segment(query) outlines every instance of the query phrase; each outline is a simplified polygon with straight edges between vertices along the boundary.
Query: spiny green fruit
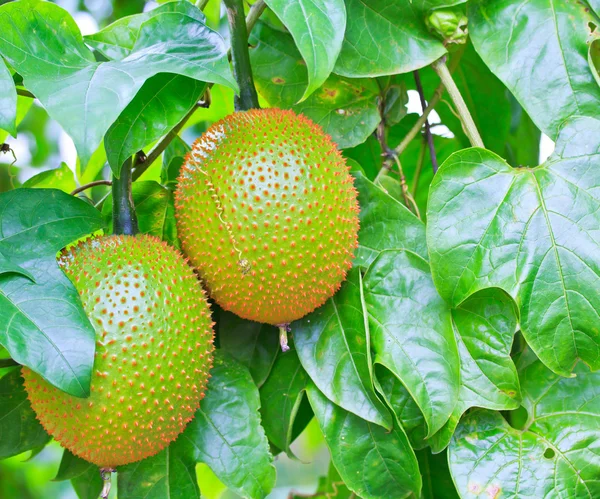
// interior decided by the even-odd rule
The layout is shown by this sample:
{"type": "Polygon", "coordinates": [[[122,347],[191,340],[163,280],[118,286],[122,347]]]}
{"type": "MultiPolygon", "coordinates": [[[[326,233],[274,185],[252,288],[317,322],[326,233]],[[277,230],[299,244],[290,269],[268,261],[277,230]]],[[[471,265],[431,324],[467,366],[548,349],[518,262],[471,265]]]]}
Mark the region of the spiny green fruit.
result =
{"type": "Polygon", "coordinates": [[[278,325],[289,323],[303,316],[322,304],[337,291],[352,263],[353,251],[357,245],[358,219],[357,194],[347,165],[329,136],[318,126],[304,116],[278,109],[265,109],[236,113],[213,125],[195,143],[182,169],[176,194],[176,214],[179,233],[184,250],[200,274],[217,304],[246,319],[278,325]]]}
{"type": "Polygon", "coordinates": [[[83,399],[71,396],[57,389],[29,369],[22,369],[29,398],[39,420],[50,434],[73,453],[101,467],[113,467],[137,461],[157,453],[175,439],[193,417],[204,394],[212,363],[213,335],[209,306],[201,286],[192,269],[178,252],[159,240],[149,236],[112,236],[89,240],[64,253],[58,261],[79,292],[84,308],[96,330],[96,348],[90,397],[83,399]]]}

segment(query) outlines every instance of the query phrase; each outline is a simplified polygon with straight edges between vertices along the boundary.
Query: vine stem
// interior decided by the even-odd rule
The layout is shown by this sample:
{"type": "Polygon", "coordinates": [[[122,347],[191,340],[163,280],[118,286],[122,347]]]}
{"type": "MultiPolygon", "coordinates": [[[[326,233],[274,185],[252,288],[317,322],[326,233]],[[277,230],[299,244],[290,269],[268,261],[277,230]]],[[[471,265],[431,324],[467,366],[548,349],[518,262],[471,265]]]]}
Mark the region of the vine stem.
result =
{"type": "Polygon", "coordinates": [[[195,5],[198,9],[203,10],[209,2],[211,0],[197,0],[195,3],[195,5]]]}
{"type": "MultiPolygon", "coordinates": [[[[428,120],[426,120],[424,124],[425,134],[425,138],[428,146],[434,174],[438,171],[438,164],[432,132],[431,133],[431,128],[428,120]]],[[[422,111],[424,111],[426,107],[426,103],[423,89],[418,69],[413,72],[416,87],[419,95],[422,111]]]]}
{"type": "Polygon", "coordinates": [[[113,202],[113,233],[119,235],[135,235],[138,231],[137,217],[136,217],[131,188],[132,184],[132,167],[133,161],[129,157],[122,166],[119,179],[113,176],[112,186],[113,202]]]}
{"type": "Polygon", "coordinates": [[[438,75],[457,109],[462,125],[463,129],[473,147],[485,147],[477,128],[465,102],[459,90],[454,81],[446,63],[446,55],[433,63],[432,67],[438,75]]]}
{"type": "Polygon", "coordinates": [[[235,97],[235,110],[242,111],[259,108],[258,98],[253,79],[248,48],[248,31],[244,15],[243,0],[223,0],[227,13],[231,38],[231,46],[234,75],[239,87],[239,95],[235,97]]]}
{"type": "Polygon", "coordinates": [[[246,24],[248,35],[250,33],[258,20],[266,8],[266,4],[265,4],[264,0],[259,0],[252,5],[246,18],[246,24]]]}
{"type": "Polygon", "coordinates": [[[90,188],[97,186],[105,185],[106,186],[110,186],[112,185],[112,181],[108,180],[98,180],[83,185],[73,190],[69,195],[74,196],[90,188]]]}
{"type": "Polygon", "coordinates": [[[202,100],[195,104],[176,126],[169,131],[155,146],[146,156],[143,152],[137,154],[133,163],[133,169],[132,180],[135,181],[145,172],[164,151],[172,141],[181,131],[185,125],[193,115],[198,108],[208,108],[211,103],[210,91],[208,87],[202,100]]]}

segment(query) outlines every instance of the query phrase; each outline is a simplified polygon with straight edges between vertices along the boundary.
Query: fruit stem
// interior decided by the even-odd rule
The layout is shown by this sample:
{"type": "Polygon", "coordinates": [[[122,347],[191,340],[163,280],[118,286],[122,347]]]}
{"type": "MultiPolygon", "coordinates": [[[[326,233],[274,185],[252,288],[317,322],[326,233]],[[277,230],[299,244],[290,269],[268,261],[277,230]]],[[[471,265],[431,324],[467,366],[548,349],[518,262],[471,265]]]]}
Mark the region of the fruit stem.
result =
{"type": "Polygon", "coordinates": [[[282,352],[287,352],[290,348],[288,344],[288,332],[291,332],[291,328],[289,323],[284,323],[286,324],[281,324],[277,326],[279,329],[279,336],[280,344],[282,352]]]}
{"type": "Polygon", "coordinates": [[[432,63],[432,67],[440,78],[442,83],[448,92],[458,111],[463,129],[473,147],[484,147],[484,144],[473,119],[465,102],[446,64],[446,55],[432,63]]]}
{"type": "Polygon", "coordinates": [[[109,496],[111,488],[111,483],[112,473],[116,471],[115,469],[111,468],[100,468],[100,473],[103,483],[103,488],[100,495],[100,499],[107,499],[109,496]]]}
{"type": "Polygon", "coordinates": [[[253,79],[248,48],[248,31],[244,14],[243,4],[242,0],[222,0],[226,7],[231,39],[232,58],[234,75],[239,87],[239,94],[235,98],[235,110],[242,111],[259,108],[258,98],[253,79]]]}
{"type": "Polygon", "coordinates": [[[131,187],[132,185],[132,160],[130,157],[123,165],[121,171],[120,178],[113,177],[112,185],[113,203],[113,233],[119,235],[135,235],[138,231],[138,227],[132,195],[131,187]]]}

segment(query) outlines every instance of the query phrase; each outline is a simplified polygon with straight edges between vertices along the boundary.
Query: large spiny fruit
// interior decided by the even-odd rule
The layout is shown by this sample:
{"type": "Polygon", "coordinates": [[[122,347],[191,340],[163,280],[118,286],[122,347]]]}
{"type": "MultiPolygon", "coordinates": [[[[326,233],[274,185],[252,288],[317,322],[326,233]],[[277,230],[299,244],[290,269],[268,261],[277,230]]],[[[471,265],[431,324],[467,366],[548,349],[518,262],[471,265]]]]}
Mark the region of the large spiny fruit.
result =
{"type": "Polygon", "coordinates": [[[58,441],[75,454],[101,467],[114,467],[139,460],[157,453],[177,437],[192,418],[204,393],[212,360],[213,336],[210,312],[205,295],[193,271],[177,251],[152,236],[111,236],[86,241],[60,256],[59,263],[80,293],[84,308],[96,330],[96,348],[90,398],[81,399],[71,396],[55,388],[29,369],[23,368],[25,384],[32,406],[45,429],[58,441]]]}
{"type": "Polygon", "coordinates": [[[347,165],[329,136],[310,120],[291,111],[266,109],[236,113],[215,124],[195,142],[182,170],[176,195],[178,227],[184,250],[204,280],[213,298],[224,308],[246,319],[278,325],[286,324],[303,316],[322,304],[337,291],[352,263],[353,251],[357,244],[358,220],[357,194],[347,165]]]}

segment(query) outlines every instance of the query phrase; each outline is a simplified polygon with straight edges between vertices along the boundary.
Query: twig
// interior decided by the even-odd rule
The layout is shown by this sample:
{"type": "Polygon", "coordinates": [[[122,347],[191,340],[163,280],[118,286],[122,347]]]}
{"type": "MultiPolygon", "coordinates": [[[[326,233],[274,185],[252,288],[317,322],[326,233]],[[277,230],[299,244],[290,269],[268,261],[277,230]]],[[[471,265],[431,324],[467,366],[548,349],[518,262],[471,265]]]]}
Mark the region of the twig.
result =
{"type": "Polygon", "coordinates": [[[190,110],[175,127],[171,129],[147,155],[137,154],[133,164],[134,172],[133,170],[132,180],[135,181],[145,172],[164,151],[175,137],[179,134],[189,119],[190,119],[197,109],[209,107],[211,102],[210,93],[209,89],[207,89],[203,100],[194,105],[190,110]]]}
{"type": "MultiPolygon", "coordinates": [[[[418,159],[413,180],[413,184],[411,193],[412,193],[413,198],[415,197],[418,189],[418,185],[421,173],[423,167],[426,150],[425,145],[426,143],[424,139],[421,144],[419,155],[418,159]]],[[[434,168],[434,173],[436,171],[434,168]]]]}
{"type": "Polygon", "coordinates": [[[446,63],[446,55],[433,63],[432,67],[440,78],[442,83],[446,89],[458,111],[463,129],[465,133],[474,147],[484,147],[483,142],[476,126],[465,102],[457,86],[453,79],[446,63]]]}
{"type": "MultiPolygon", "coordinates": [[[[425,132],[425,136],[429,149],[432,166],[434,173],[436,173],[438,169],[438,163],[435,148],[433,137],[430,125],[426,118],[424,125],[425,132]]],[[[422,108],[422,111],[424,111],[426,107],[426,103],[423,89],[420,77],[418,70],[414,70],[414,77],[417,90],[418,91],[422,108]]]]}
{"type": "Polygon", "coordinates": [[[253,78],[248,48],[248,31],[244,14],[243,4],[242,0],[222,0],[226,8],[230,32],[232,57],[234,75],[239,88],[239,95],[235,97],[235,110],[242,111],[259,108],[258,98],[253,78]]]}
{"type": "Polygon", "coordinates": [[[111,484],[112,473],[117,470],[110,468],[102,468],[99,470],[103,483],[103,488],[100,495],[100,499],[106,499],[110,496],[111,484]]]}
{"type": "Polygon", "coordinates": [[[209,2],[211,0],[197,0],[195,3],[195,5],[198,9],[203,10],[209,2]]]}
{"type": "Polygon", "coordinates": [[[79,187],[78,187],[69,194],[72,196],[74,196],[90,188],[101,185],[110,186],[112,185],[112,181],[108,180],[98,180],[83,185],[79,187]]]}
{"type": "MultiPolygon", "coordinates": [[[[434,92],[427,106],[415,124],[411,129],[406,136],[395,149],[396,155],[397,153],[399,157],[413,139],[417,136],[424,124],[427,120],[428,116],[439,102],[445,89],[445,88],[442,82],[434,92]]],[[[450,67],[449,69],[451,73],[457,68],[463,54],[465,45],[460,50],[455,53],[450,63],[450,67]]]]}
{"type": "Polygon", "coordinates": [[[250,9],[246,18],[246,26],[249,35],[258,20],[266,8],[266,4],[265,4],[264,0],[259,0],[253,4],[250,9]]]}
{"type": "Polygon", "coordinates": [[[29,91],[24,89],[18,88],[16,88],[17,94],[18,95],[31,98],[35,98],[35,95],[29,91]]]}

